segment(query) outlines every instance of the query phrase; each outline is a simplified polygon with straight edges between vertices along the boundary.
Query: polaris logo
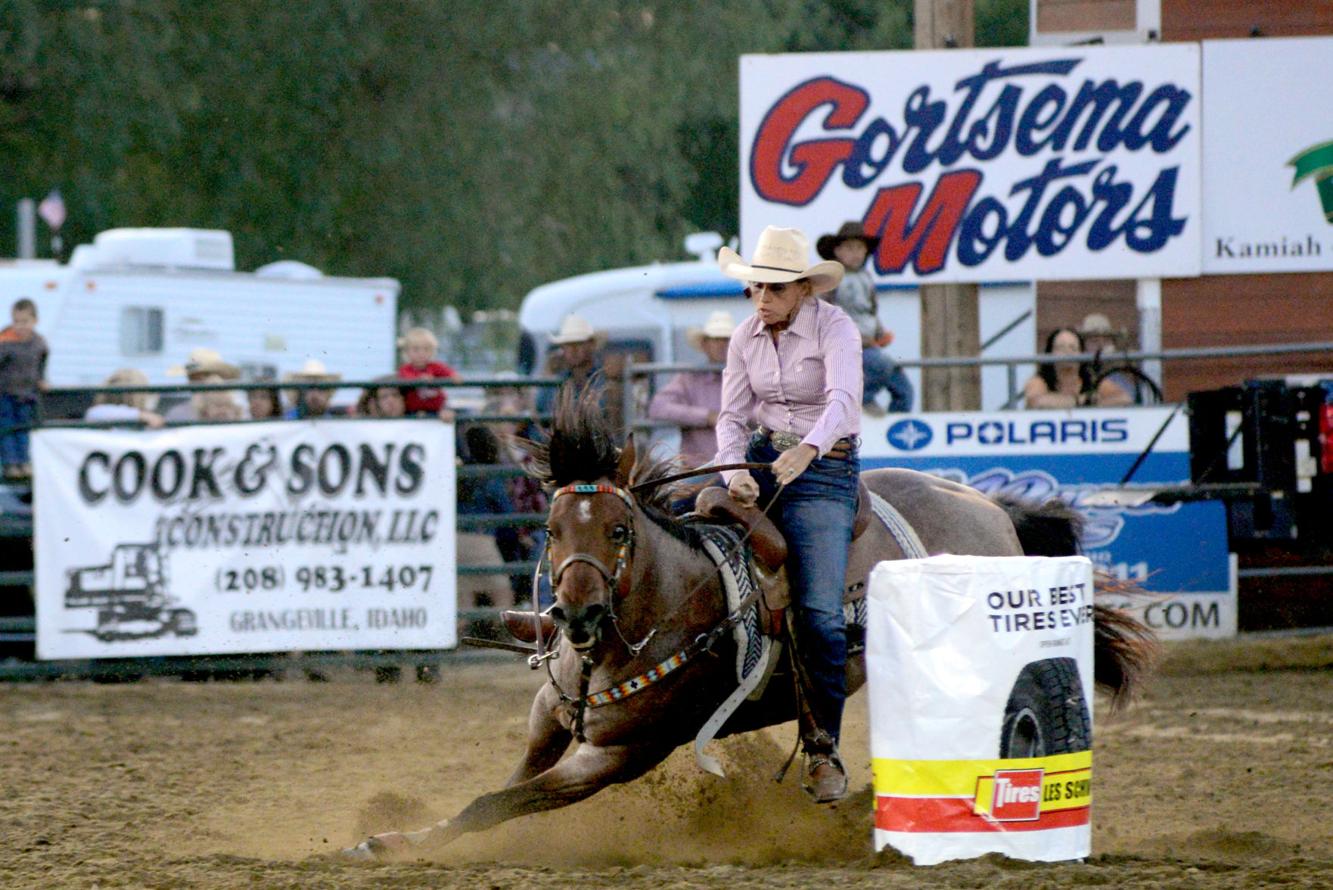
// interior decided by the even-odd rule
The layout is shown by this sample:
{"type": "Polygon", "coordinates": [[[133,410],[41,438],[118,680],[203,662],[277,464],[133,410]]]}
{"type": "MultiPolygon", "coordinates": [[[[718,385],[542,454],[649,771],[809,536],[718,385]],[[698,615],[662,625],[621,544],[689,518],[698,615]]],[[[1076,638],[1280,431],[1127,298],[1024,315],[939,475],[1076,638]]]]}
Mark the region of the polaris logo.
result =
{"type": "Polygon", "coordinates": [[[929,425],[919,420],[909,418],[897,422],[890,426],[887,432],[887,441],[894,447],[903,451],[917,451],[929,445],[933,438],[933,432],[929,425]]]}
{"type": "MultiPolygon", "coordinates": [[[[945,426],[945,443],[951,445],[957,443],[970,442],[985,446],[1041,444],[1098,443],[1118,443],[1128,440],[1128,419],[1123,417],[1097,418],[1085,418],[1013,420],[951,421],[945,426]]],[[[893,428],[889,439],[893,443],[893,428]]]]}

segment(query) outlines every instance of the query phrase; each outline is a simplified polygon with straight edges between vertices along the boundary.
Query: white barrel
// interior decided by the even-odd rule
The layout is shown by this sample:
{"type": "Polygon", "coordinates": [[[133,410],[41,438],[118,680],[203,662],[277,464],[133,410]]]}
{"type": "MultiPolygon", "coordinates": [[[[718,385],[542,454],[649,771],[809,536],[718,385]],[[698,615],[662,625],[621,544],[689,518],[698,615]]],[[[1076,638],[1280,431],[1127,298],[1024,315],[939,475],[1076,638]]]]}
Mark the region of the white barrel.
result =
{"type": "Polygon", "coordinates": [[[979,557],[944,555],[918,560],[882,562],[871,572],[868,591],[867,663],[875,801],[875,849],[890,845],[922,865],[998,852],[1017,859],[1057,861],[1089,856],[1093,674],[1093,571],[1085,557],[979,557]]]}

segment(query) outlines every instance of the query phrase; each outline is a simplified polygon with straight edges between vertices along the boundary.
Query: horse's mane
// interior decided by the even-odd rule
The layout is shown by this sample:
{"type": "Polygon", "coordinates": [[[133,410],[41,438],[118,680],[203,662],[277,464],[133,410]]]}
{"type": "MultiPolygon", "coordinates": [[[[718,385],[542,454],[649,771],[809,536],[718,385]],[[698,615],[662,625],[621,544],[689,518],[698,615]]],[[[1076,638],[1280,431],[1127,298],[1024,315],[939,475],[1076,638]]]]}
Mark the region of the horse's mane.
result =
{"type": "MultiPolygon", "coordinates": [[[[579,482],[592,482],[605,478],[616,480],[622,451],[614,442],[616,432],[601,402],[602,394],[601,381],[594,376],[580,392],[567,385],[561,387],[554,404],[551,426],[544,431],[544,440],[519,440],[530,456],[529,471],[548,491],[579,482]]],[[[669,483],[652,487],[633,495],[638,506],[653,523],[672,536],[696,549],[702,549],[699,535],[692,527],[675,519],[671,510],[672,503],[681,491],[681,485],[669,483]]],[[[685,469],[678,458],[662,455],[647,449],[637,449],[626,487],[653,481],[685,469]]]]}

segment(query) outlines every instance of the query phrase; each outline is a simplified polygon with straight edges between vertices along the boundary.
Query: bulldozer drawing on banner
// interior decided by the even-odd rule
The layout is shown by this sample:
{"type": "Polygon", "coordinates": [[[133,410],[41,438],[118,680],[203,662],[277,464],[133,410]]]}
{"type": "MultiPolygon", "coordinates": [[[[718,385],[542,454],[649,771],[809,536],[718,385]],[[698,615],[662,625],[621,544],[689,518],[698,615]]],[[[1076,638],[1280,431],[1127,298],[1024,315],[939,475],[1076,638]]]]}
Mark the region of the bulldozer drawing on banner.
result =
{"type": "Polygon", "coordinates": [[[179,636],[194,636],[198,630],[196,615],[190,609],[172,607],[179,601],[166,591],[167,576],[165,560],[154,544],[124,544],[115,545],[108,565],[69,569],[65,603],[66,609],[97,608],[97,626],[91,633],[103,642],[161,637],[169,633],[179,636]]]}

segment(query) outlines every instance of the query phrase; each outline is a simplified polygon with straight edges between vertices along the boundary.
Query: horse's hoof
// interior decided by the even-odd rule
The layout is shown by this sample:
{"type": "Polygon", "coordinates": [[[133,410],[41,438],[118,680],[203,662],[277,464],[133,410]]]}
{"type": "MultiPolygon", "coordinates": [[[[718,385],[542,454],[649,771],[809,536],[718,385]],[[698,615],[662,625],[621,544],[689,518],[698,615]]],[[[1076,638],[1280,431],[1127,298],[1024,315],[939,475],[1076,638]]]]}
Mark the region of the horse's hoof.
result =
{"type": "Polygon", "coordinates": [[[345,848],[340,851],[340,857],[347,860],[360,861],[374,861],[377,857],[367,841],[350,848],[345,848]]]}
{"type": "Polygon", "coordinates": [[[341,852],[345,858],[362,861],[374,861],[384,859],[406,852],[411,846],[409,839],[403,834],[399,832],[386,832],[371,837],[354,847],[345,849],[341,852]]]}

